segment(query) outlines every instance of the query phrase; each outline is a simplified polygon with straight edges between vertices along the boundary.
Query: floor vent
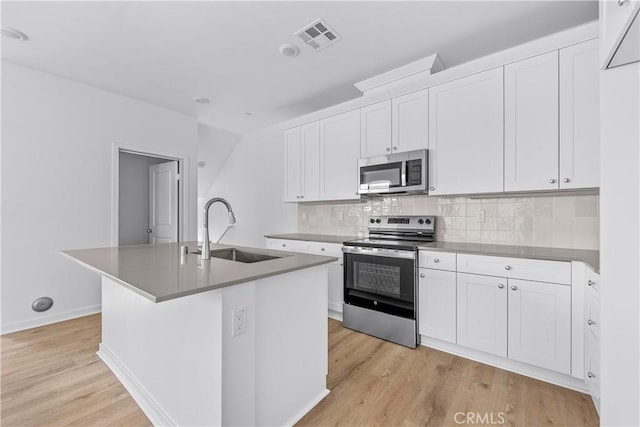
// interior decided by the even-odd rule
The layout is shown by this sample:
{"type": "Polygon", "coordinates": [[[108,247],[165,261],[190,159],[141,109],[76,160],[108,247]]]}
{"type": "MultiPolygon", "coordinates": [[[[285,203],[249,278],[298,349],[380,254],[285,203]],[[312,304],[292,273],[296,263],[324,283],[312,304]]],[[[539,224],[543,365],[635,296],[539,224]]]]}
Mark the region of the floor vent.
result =
{"type": "Polygon", "coordinates": [[[307,25],[293,34],[296,35],[315,50],[320,50],[341,40],[341,36],[334,31],[325,21],[320,18],[307,25]]]}

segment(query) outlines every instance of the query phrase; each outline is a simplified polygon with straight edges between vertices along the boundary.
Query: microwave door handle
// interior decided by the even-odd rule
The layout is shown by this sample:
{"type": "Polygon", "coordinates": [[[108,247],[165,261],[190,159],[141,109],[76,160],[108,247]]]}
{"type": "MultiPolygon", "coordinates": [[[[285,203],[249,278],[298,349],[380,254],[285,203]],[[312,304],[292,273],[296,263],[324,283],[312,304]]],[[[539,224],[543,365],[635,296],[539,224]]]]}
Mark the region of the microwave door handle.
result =
{"type": "Polygon", "coordinates": [[[402,187],[406,187],[407,184],[406,179],[406,166],[407,162],[406,161],[402,161],[404,162],[401,162],[401,185],[402,187]]]}

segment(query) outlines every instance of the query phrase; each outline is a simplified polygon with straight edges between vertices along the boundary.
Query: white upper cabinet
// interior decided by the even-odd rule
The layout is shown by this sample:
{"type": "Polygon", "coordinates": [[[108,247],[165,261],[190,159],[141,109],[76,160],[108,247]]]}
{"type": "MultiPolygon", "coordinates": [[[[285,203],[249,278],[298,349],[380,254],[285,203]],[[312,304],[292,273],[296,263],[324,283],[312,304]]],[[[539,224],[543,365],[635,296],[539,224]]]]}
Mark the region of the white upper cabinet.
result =
{"type": "Polygon", "coordinates": [[[509,279],[508,302],[508,354],[509,358],[569,375],[571,374],[571,286],[513,279],[509,279]]]}
{"type": "Polygon", "coordinates": [[[301,187],[302,177],[302,161],[301,126],[291,129],[284,130],[284,179],[283,198],[285,202],[294,202],[299,201],[302,193],[301,187]]]}
{"type": "Polygon", "coordinates": [[[360,113],[361,138],[360,147],[360,153],[361,157],[370,157],[387,154],[392,150],[391,143],[392,130],[391,115],[391,100],[384,101],[361,108],[360,113]]]}
{"type": "Polygon", "coordinates": [[[600,143],[599,108],[599,40],[595,39],[575,45],[560,50],[560,189],[599,187],[599,147],[600,143]]]}
{"type": "Polygon", "coordinates": [[[340,200],[359,199],[357,192],[357,162],[360,156],[360,110],[355,110],[327,118],[320,121],[320,200],[340,200]]]}
{"type": "Polygon", "coordinates": [[[625,64],[638,59],[638,55],[640,51],[638,39],[638,29],[639,21],[638,12],[640,8],[640,0],[608,0],[601,2],[600,17],[600,22],[602,29],[603,63],[603,67],[612,67],[625,64]]]}
{"type": "Polygon", "coordinates": [[[392,130],[391,149],[399,151],[408,151],[428,148],[428,90],[426,89],[392,99],[391,109],[392,125],[392,130]]]}
{"type": "Polygon", "coordinates": [[[494,193],[503,191],[503,68],[496,68],[429,88],[429,193],[433,195],[452,194],[494,193]]]}
{"type": "Polygon", "coordinates": [[[558,53],[555,51],[504,66],[505,92],[505,174],[504,191],[550,190],[558,189],[558,53]]]}
{"type": "Polygon", "coordinates": [[[284,174],[284,202],[312,201],[318,200],[320,193],[320,165],[319,122],[314,122],[309,124],[286,130],[284,134],[285,167],[284,174]]]}

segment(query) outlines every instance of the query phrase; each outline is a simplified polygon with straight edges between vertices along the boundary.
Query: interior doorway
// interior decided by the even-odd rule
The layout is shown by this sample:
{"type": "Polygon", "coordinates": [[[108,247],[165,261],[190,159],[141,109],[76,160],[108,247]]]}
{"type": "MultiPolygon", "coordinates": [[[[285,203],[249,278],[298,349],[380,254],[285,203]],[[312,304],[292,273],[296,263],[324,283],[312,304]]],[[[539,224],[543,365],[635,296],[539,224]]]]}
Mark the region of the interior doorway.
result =
{"type": "Polygon", "coordinates": [[[118,153],[118,246],[175,242],[180,240],[180,188],[179,181],[181,164],[179,160],[129,151],[120,149],[118,153]]]}

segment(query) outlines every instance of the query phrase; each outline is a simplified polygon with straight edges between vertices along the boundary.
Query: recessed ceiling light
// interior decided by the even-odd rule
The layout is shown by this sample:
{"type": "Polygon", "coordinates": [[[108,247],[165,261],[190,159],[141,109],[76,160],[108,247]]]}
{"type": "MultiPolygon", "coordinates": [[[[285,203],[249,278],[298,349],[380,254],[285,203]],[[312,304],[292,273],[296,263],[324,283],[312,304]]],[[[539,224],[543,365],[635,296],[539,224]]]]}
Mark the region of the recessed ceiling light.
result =
{"type": "Polygon", "coordinates": [[[282,44],[279,49],[281,54],[286,57],[295,57],[299,55],[300,51],[300,50],[297,46],[290,44],[282,44]]]}
{"type": "Polygon", "coordinates": [[[209,98],[205,97],[204,97],[198,96],[200,97],[194,97],[193,100],[197,103],[204,104],[208,104],[211,102],[209,98]]]}
{"type": "Polygon", "coordinates": [[[26,41],[28,40],[28,36],[22,32],[13,28],[9,27],[2,27],[0,30],[0,34],[3,36],[16,40],[22,41],[26,41]]]}

